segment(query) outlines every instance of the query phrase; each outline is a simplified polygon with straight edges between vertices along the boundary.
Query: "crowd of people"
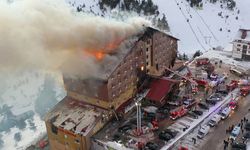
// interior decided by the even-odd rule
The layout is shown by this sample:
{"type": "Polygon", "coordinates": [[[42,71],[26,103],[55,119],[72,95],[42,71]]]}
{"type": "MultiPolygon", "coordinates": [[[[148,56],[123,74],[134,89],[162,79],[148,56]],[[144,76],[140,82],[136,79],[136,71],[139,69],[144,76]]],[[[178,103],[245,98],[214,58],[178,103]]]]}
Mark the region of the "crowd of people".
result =
{"type": "MultiPolygon", "coordinates": [[[[248,120],[245,116],[243,119],[242,118],[239,124],[229,126],[228,130],[227,128],[226,130],[226,134],[230,133],[229,134],[233,131],[233,130],[235,126],[239,126],[241,130],[242,136],[244,133],[244,129],[245,131],[244,126],[247,122],[248,124],[248,120]]],[[[234,141],[235,143],[234,139],[230,138],[232,139],[229,138],[223,141],[224,143],[224,150],[225,150],[230,146],[228,145],[233,143],[234,141]]],[[[242,143],[245,143],[246,141],[246,139],[242,139],[242,143]]]]}

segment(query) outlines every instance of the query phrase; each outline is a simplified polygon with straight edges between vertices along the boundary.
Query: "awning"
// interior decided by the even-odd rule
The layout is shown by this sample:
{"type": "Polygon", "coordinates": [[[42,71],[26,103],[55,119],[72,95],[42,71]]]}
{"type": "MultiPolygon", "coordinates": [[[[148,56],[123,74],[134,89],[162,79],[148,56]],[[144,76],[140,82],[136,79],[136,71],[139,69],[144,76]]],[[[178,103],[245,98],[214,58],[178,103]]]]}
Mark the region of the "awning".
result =
{"type": "Polygon", "coordinates": [[[171,90],[172,86],[178,81],[166,78],[162,78],[160,79],[156,79],[152,81],[150,86],[150,90],[146,96],[146,98],[151,100],[154,101],[160,102],[171,90]]]}

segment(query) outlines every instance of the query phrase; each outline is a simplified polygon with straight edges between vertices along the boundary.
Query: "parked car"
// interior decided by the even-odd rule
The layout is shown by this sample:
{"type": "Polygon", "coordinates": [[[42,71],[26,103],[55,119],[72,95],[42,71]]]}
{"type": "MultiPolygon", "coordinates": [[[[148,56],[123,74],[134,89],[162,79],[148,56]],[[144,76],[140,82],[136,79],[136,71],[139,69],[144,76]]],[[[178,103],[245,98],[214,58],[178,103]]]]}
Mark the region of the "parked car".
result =
{"type": "Polygon", "coordinates": [[[210,129],[211,128],[207,125],[204,125],[200,128],[202,129],[199,129],[197,137],[201,139],[207,135],[210,129]]]}
{"type": "Polygon", "coordinates": [[[233,142],[231,146],[232,150],[246,150],[246,144],[242,143],[240,143],[234,142],[234,144],[233,142]]]}
{"type": "Polygon", "coordinates": [[[159,139],[166,141],[168,141],[173,138],[172,137],[170,134],[164,132],[160,132],[159,135],[159,139]]]}
{"type": "Polygon", "coordinates": [[[219,123],[221,119],[221,116],[217,114],[215,114],[209,122],[209,124],[212,128],[213,127],[219,123]]]}
{"type": "Polygon", "coordinates": [[[127,132],[127,131],[132,129],[132,126],[130,125],[126,125],[122,126],[118,128],[118,132],[123,133],[127,132]]]}
{"type": "Polygon", "coordinates": [[[201,103],[198,104],[198,106],[202,109],[208,110],[209,108],[207,104],[201,102],[201,103]]]}
{"type": "Polygon", "coordinates": [[[159,135],[159,138],[162,140],[168,141],[173,138],[178,134],[178,131],[173,130],[169,129],[164,129],[166,130],[161,131],[159,135]]]}
{"type": "Polygon", "coordinates": [[[194,119],[198,119],[198,115],[195,113],[191,111],[188,112],[188,116],[189,116],[194,119]]]}
{"type": "Polygon", "coordinates": [[[231,108],[229,107],[225,107],[222,111],[220,115],[221,115],[223,120],[227,118],[229,115],[231,111],[231,108]]]}
{"type": "Polygon", "coordinates": [[[206,102],[209,104],[213,104],[213,105],[217,103],[217,102],[222,100],[222,95],[218,93],[216,93],[212,94],[208,99],[207,97],[206,102]]]}
{"type": "Polygon", "coordinates": [[[239,135],[241,130],[240,126],[235,126],[232,131],[229,138],[233,140],[235,140],[238,136],[239,135]]]}
{"type": "Polygon", "coordinates": [[[250,131],[250,123],[248,123],[250,122],[246,123],[244,128],[248,131],[250,131]]]}
{"type": "Polygon", "coordinates": [[[201,116],[203,113],[201,110],[193,110],[192,112],[196,114],[197,115],[201,116]]]}
{"type": "Polygon", "coordinates": [[[172,137],[173,139],[178,133],[179,132],[171,129],[166,129],[162,131],[165,131],[163,132],[170,134],[172,137]]]}
{"type": "Polygon", "coordinates": [[[241,67],[238,67],[235,66],[231,67],[229,71],[230,71],[230,73],[234,74],[240,77],[244,76],[246,72],[246,70],[241,67]]]}
{"type": "Polygon", "coordinates": [[[250,132],[247,132],[243,134],[242,139],[245,140],[250,139],[250,132]]]}
{"type": "Polygon", "coordinates": [[[145,150],[158,150],[159,148],[158,144],[152,142],[148,142],[145,146],[145,150]]]}
{"type": "Polygon", "coordinates": [[[215,93],[222,94],[220,95],[224,96],[228,95],[228,90],[226,89],[219,89],[215,91],[217,92],[215,93]]]}

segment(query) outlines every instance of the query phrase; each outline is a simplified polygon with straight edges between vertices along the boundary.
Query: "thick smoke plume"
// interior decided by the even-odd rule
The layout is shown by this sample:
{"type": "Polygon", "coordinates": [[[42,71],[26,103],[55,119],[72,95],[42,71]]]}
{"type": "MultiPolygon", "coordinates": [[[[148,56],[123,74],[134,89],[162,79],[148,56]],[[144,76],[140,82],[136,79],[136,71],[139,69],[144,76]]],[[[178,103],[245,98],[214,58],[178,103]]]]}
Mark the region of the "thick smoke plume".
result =
{"type": "Polygon", "coordinates": [[[103,51],[107,54],[113,47],[113,45],[118,43],[130,36],[134,35],[143,30],[143,25],[148,25],[147,21],[141,18],[131,18],[122,22],[95,16],[74,12],[71,7],[70,7],[61,0],[20,0],[9,3],[2,1],[0,3],[0,71],[7,71],[31,69],[37,68],[42,69],[46,69],[61,70],[65,75],[85,77],[98,73],[98,64],[93,56],[87,54],[88,51],[103,51]]]}

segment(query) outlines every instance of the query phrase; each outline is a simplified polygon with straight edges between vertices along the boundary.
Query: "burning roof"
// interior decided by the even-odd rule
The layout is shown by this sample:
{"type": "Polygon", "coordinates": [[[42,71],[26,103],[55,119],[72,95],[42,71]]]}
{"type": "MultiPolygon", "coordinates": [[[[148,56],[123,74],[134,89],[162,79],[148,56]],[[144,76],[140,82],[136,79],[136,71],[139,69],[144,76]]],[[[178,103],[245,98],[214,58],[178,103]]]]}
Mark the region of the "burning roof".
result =
{"type": "Polygon", "coordinates": [[[107,111],[90,105],[81,103],[81,102],[73,100],[72,98],[66,97],[61,101],[61,102],[57,104],[55,108],[46,116],[46,120],[47,120],[53,125],[61,129],[70,131],[74,133],[83,135],[87,135],[89,131],[93,128],[98,120],[101,119],[102,115],[107,111]]]}
{"type": "Polygon", "coordinates": [[[123,59],[128,53],[134,45],[134,44],[138,39],[139,38],[135,36],[128,39],[127,39],[120,44],[118,48],[111,53],[104,55],[104,56],[100,61],[100,78],[106,80],[123,59]]]}

